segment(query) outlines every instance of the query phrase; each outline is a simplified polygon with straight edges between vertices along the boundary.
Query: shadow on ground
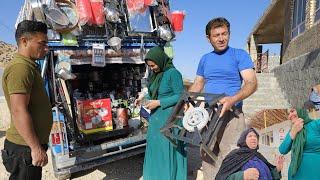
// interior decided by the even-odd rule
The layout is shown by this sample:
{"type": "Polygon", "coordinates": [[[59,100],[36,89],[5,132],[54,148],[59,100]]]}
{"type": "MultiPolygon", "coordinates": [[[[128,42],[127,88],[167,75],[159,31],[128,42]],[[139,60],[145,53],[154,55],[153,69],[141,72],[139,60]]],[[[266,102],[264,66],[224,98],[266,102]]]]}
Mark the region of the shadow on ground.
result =
{"type": "Polygon", "coordinates": [[[137,180],[141,178],[142,176],[144,154],[140,154],[129,158],[120,160],[100,166],[94,169],[79,172],[72,174],[71,180],[72,179],[83,179],[82,176],[85,176],[91,173],[96,173],[92,171],[94,171],[98,170],[100,175],[99,174],[99,179],[101,179],[101,175],[101,173],[103,173],[105,177],[102,178],[104,180],[137,180]]]}
{"type": "MultiPolygon", "coordinates": [[[[142,179],[143,171],[144,154],[140,154],[126,159],[124,159],[97,167],[97,168],[85,171],[78,172],[72,175],[71,179],[87,180],[88,178],[92,179],[115,180],[137,180],[142,179]]],[[[199,147],[188,147],[188,180],[197,180],[197,172],[201,166],[201,160],[199,152],[199,147]]]]}
{"type": "Polygon", "coordinates": [[[143,170],[144,154],[140,154],[140,155],[135,156],[115,162],[105,165],[102,169],[98,168],[103,172],[104,172],[106,176],[102,179],[105,180],[137,180],[141,178],[143,174],[143,170]]]}

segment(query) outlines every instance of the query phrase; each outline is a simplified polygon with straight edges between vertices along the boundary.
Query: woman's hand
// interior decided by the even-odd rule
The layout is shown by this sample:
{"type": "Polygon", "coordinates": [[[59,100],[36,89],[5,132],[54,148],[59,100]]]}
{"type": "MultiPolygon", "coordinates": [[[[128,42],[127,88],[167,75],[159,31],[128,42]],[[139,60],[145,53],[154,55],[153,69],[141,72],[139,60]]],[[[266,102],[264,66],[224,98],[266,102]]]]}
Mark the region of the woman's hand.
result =
{"type": "Polygon", "coordinates": [[[140,106],[142,101],[144,97],[144,94],[143,93],[139,93],[139,95],[137,99],[135,99],[134,104],[134,106],[140,106]]]}
{"type": "Polygon", "coordinates": [[[292,127],[290,133],[291,138],[292,140],[295,139],[296,136],[298,132],[300,132],[302,130],[304,123],[303,119],[299,118],[295,119],[293,119],[292,122],[292,127]]]}
{"type": "Polygon", "coordinates": [[[136,100],[135,98],[134,105],[135,106],[140,106],[141,104],[142,99],[138,98],[136,100]]]}
{"type": "Polygon", "coordinates": [[[249,168],[244,171],[244,175],[242,176],[244,176],[244,180],[258,180],[259,178],[259,171],[255,168],[249,168]]]}
{"type": "Polygon", "coordinates": [[[148,104],[146,104],[145,108],[146,106],[146,108],[151,110],[156,109],[159,105],[160,107],[160,100],[150,100],[148,104]]]}
{"type": "Polygon", "coordinates": [[[276,158],[276,168],[279,173],[283,168],[283,166],[285,159],[283,155],[278,155],[276,158]]]}

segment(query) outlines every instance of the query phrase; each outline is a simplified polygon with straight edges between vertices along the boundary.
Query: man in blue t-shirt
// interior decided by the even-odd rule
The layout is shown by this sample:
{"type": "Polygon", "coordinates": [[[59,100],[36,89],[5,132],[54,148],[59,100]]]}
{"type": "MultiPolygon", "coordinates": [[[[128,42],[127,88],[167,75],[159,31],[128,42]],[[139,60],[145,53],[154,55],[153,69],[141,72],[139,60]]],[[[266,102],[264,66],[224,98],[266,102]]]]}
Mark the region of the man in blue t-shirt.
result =
{"type": "Polygon", "coordinates": [[[224,18],[220,17],[211,20],[206,26],[206,35],[208,40],[213,47],[213,51],[206,54],[202,57],[199,63],[196,77],[193,84],[188,91],[195,92],[201,92],[204,88],[204,93],[219,94],[225,93],[227,96],[221,99],[220,102],[223,106],[220,116],[221,117],[234,106],[237,111],[241,113],[238,118],[234,118],[229,122],[221,139],[219,147],[220,151],[218,159],[214,166],[207,162],[203,162],[204,179],[212,179],[219,167],[224,156],[230,152],[233,145],[236,146],[236,141],[239,137],[241,133],[246,127],[242,111],[242,100],[246,98],[255,92],[257,88],[257,81],[255,73],[253,69],[254,67],[253,63],[248,53],[244,50],[233,48],[228,45],[230,37],[230,23],[224,18]]]}

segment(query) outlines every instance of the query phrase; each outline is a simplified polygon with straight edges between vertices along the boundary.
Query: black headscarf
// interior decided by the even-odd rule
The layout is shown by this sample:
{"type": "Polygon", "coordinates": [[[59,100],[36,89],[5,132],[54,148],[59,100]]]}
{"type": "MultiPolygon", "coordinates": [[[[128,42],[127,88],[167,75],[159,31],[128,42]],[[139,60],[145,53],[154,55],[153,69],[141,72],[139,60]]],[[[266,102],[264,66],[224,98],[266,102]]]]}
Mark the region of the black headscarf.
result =
{"type": "Polygon", "coordinates": [[[263,161],[269,168],[270,170],[274,168],[276,166],[274,166],[267,161],[262,154],[261,154],[257,151],[259,147],[258,148],[258,145],[256,149],[251,149],[247,146],[246,142],[246,138],[247,136],[250,132],[254,132],[257,136],[258,140],[259,139],[259,135],[254,128],[249,128],[242,133],[237,143],[237,145],[239,148],[232,151],[227,155],[223,161],[219,170],[215,178],[217,180],[225,180],[232,174],[241,170],[241,169],[248,161],[254,157],[256,157],[263,161]]]}

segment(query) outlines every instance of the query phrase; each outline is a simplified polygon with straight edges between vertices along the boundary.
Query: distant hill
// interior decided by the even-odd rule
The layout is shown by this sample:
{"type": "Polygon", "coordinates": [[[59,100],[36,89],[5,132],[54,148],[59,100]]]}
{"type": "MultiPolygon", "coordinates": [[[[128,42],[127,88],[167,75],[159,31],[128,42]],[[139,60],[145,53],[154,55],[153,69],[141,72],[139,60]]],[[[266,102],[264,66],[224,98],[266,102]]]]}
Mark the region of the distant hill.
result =
{"type": "Polygon", "coordinates": [[[6,43],[2,41],[0,41],[0,66],[3,66],[12,59],[14,54],[17,50],[17,47],[13,45],[6,43]]]}

